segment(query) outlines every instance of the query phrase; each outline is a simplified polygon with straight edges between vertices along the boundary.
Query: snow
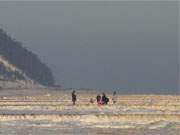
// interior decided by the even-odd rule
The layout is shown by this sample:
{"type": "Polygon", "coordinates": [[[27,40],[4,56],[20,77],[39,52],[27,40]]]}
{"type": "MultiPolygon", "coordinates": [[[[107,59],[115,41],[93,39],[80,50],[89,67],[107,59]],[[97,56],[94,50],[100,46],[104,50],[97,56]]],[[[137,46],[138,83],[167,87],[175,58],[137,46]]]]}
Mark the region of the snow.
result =
{"type": "Polygon", "coordinates": [[[28,76],[27,78],[27,76],[22,70],[18,68],[14,65],[12,64],[7,60],[0,55],[0,63],[4,65],[5,67],[11,71],[15,72],[15,71],[19,73],[25,77],[27,79],[25,80],[32,81],[28,76]]]}
{"type": "Polygon", "coordinates": [[[8,70],[13,72],[17,72],[22,75],[25,79],[26,80],[19,80],[9,81],[11,80],[7,81],[8,80],[4,81],[3,79],[3,76],[0,76],[0,88],[8,89],[21,88],[43,88],[45,87],[41,85],[37,83],[36,83],[25,74],[22,70],[18,68],[14,65],[10,63],[10,62],[0,55],[0,64],[3,64],[6,68],[8,70]]]}
{"type": "MultiPolygon", "coordinates": [[[[77,103],[74,107],[71,102],[71,91],[66,90],[59,90],[59,91],[44,89],[24,89],[20,90],[4,90],[0,91],[0,128],[1,134],[6,135],[17,135],[21,134],[32,135],[61,135],[101,135],[105,134],[110,135],[112,134],[123,135],[178,135],[180,132],[180,96],[146,95],[118,95],[118,100],[117,104],[113,105],[111,100],[109,104],[110,105],[100,106],[95,103],[93,104],[89,103],[89,98],[95,98],[98,92],[94,91],[77,91],[77,95],[78,99],[77,103]],[[147,101],[152,101],[150,103],[147,101]]],[[[110,97],[108,98],[112,99],[112,94],[106,94],[110,97]]]]}

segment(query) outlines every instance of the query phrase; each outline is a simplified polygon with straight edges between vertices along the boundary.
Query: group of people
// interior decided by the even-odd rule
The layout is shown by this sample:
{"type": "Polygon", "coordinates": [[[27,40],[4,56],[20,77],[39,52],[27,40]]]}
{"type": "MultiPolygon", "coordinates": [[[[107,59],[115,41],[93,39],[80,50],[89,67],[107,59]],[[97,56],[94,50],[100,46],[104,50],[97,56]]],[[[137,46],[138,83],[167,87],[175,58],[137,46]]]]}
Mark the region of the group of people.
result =
{"type": "MultiPolygon", "coordinates": [[[[104,92],[103,94],[102,92],[102,96],[101,96],[98,94],[96,98],[97,104],[102,105],[104,105],[108,104],[109,100],[109,99],[104,92]]],[[[113,104],[116,104],[117,100],[117,98],[116,91],[113,92],[112,100],[113,104]]]]}
{"type": "Polygon", "coordinates": [[[109,100],[109,99],[104,92],[103,94],[102,92],[102,96],[98,94],[96,98],[97,104],[99,105],[103,105],[108,104],[109,100]]]}
{"type": "MultiPolygon", "coordinates": [[[[102,96],[99,94],[97,95],[96,100],[97,104],[100,105],[107,105],[109,101],[109,99],[104,92],[103,94],[102,92],[102,96]]],[[[72,94],[72,99],[73,105],[75,105],[77,98],[75,91],[73,91],[72,94]]],[[[113,104],[116,104],[117,100],[116,91],[114,91],[113,94],[112,100],[113,104]]],[[[94,103],[94,100],[92,99],[90,99],[90,103],[94,103]]]]}

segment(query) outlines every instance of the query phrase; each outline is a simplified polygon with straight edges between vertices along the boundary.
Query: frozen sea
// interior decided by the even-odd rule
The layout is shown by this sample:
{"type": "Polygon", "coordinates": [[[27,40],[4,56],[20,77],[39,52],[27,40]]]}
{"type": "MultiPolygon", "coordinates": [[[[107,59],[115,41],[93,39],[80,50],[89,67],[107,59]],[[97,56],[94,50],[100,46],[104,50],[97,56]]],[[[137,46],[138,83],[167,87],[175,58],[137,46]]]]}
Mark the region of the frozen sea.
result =
{"type": "MultiPolygon", "coordinates": [[[[95,103],[92,104],[89,102],[90,98],[96,99],[95,98],[99,91],[77,91],[78,99],[77,103],[74,107],[71,102],[71,91],[64,91],[36,90],[15,90],[12,92],[9,90],[2,90],[0,93],[0,135],[180,135],[180,96],[164,95],[118,95],[118,100],[117,104],[113,105],[111,100],[109,104],[105,106],[100,106],[95,103]]],[[[110,99],[112,98],[111,93],[107,93],[110,99]]]]}

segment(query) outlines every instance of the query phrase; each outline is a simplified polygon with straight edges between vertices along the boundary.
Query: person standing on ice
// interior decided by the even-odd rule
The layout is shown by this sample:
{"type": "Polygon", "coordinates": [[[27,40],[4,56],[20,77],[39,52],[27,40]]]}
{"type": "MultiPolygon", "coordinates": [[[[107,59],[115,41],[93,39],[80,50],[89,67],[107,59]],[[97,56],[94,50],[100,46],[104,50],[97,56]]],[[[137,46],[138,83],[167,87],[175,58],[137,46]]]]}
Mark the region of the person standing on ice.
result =
{"type": "Polygon", "coordinates": [[[72,93],[72,100],[74,106],[76,102],[76,95],[74,90],[72,93]]]}
{"type": "Polygon", "coordinates": [[[117,102],[117,98],[116,91],[113,92],[113,97],[112,98],[113,104],[116,104],[117,102]]]}

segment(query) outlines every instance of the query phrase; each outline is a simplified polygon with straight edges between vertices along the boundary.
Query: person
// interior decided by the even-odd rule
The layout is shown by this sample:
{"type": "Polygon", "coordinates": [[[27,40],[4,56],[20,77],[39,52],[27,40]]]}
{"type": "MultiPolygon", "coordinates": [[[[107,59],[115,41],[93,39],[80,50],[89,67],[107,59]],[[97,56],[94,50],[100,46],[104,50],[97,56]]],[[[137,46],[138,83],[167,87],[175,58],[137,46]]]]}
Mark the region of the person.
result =
{"type": "Polygon", "coordinates": [[[117,102],[117,98],[116,91],[113,92],[113,97],[112,98],[113,104],[116,104],[117,102]]]}
{"type": "Polygon", "coordinates": [[[72,93],[72,100],[74,106],[76,102],[76,95],[74,90],[72,93]]]}
{"type": "Polygon", "coordinates": [[[90,101],[91,104],[95,103],[94,102],[93,98],[91,98],[90,101]]]}
{"type": "Polygon", "coordinates": [[[109,101],[109,98],[107,98],[105,93],[103,93],[102,96],[102,104],[106,104],[107,105],[109,101]]]}
{"type": "Polygon", "coordinates": [[[97,104],[99,104],[100,106],[101,102],[101,96],[98,94],[96,98],[97,102],[97,104]]]}

